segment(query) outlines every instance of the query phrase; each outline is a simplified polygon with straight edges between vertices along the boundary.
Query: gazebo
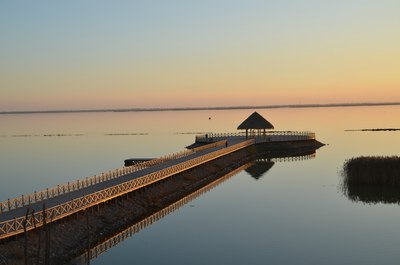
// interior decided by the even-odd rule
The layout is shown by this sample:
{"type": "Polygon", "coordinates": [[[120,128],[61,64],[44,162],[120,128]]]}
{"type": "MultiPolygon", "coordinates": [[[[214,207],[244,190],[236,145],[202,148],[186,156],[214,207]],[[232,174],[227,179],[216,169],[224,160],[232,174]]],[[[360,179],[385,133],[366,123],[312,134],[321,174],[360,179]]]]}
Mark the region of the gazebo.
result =
{"type": "Polygon", "coordinates": [[[261,130],[263,133],[263,135],[265,135],[266,129],[274,129],[274,126],[257,112],[255,112],[252,114],[238,126],[237,130],[246,130],[246,138],[248,137],[249,131],[250,129],[250,134],[259,135],[261,135],[261,130]]]}

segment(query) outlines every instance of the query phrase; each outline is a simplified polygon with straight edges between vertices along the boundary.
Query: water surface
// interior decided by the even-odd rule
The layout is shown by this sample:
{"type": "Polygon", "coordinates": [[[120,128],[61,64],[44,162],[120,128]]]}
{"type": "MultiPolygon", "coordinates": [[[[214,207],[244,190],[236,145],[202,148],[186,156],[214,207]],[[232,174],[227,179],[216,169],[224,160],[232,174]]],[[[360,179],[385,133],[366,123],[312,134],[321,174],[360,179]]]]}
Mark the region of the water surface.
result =
{"type": "MultiPolygon", "coordinates": [[[[340,172],[345,160],[359,155],[399,155],[400,135],[399,131],[369,132],[349,132],[345,129],[380,128],[399,128],[400,106],[377,106],[373,107],[349,107],[257,110],[279,130],[308,130],[316,132],[318,139],[328,145],[318,150],[314,159],[291,162],[276,162],[261,178],[255,179],[247,171],[242,171],[209,192],[169,215],[91,261],[91,264],[269,264],[397,264],[400,257],[397,245],[400,235],[399,223],[400,217],[399,205],[382,203],[370,204],[350,201],[340,190],[341,177],[340,172]]],[[[247,110],[211,111],[80,113],[21,115],[0,115],[0,200],[41,189],[122,166],[125,158],[157,157],[168,153],[177,152],[193,142],[195,132],[232,132],[253,111],[247,110]]]]}

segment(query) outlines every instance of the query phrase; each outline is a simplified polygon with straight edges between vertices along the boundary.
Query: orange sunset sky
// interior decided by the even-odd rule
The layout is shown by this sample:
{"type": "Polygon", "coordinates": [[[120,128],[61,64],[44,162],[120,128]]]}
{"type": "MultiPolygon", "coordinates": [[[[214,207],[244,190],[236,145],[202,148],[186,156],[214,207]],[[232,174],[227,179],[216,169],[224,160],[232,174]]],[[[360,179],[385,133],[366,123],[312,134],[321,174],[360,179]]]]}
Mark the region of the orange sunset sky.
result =
{"type": "Polygon", "coordinates": [[[314,0],[246,1],[44,1],[0,1],[0,91],[0,111],[72,109],[228,106],[323,103],[386,102],[400,101],[400,0],[350,0],[320,1],[314,0]]]}

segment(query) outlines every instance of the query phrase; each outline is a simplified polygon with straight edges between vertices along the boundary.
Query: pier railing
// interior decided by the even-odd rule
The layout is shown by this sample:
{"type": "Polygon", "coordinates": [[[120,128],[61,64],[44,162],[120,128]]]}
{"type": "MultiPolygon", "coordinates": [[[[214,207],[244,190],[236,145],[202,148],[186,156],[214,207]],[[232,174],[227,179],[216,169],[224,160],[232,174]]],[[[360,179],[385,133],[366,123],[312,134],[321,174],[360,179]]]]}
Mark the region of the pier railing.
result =
{"type": "Polygon", "coordinates": [[[234,145],[224,148],[215,151],[157,171],[105,189],[100,191],[83,196],[50,208],[48,208],[43,211],[30,214],[29,218],[21,217],[6,221],[0,223],[0,239],[21,233],[24,231],[24,222],[26,223],[26,231],[39,227],[44,223],[47,223],[61,219],[72,214],[130,192],[181,172],[230,153],[237,151],[253,144],[254,144],[254,138],[234,145]]]}
{"type": "Polygon", "coordinates": [[[214,142],[207,145],[195,148],[190,150],[186,150],[164,156],[127,167],[119,168],[81,179],[75,180],[75,181],[45,189],[41,191],[36,191],[30,194],[22,195],[18,197],[0,202],[0,214],[6,212],[39,202],[81,189],[123,176],[128,174],[133,173],[158,164],[168,161],[177,159],[211,148],[222,146],[224,146],[226,141],[222,140],[220,141],[214,142]]]}
{"type": "MultiPolygon", "coordinates": [[[[311,140],[315,139],[315,133],[306,131],[266,131],[265,134],[257,134],[249,133],[247,136],[248,139],[255,139],[256,143],[267,142],[290,141],[294,141],[311,140]]],[[[220,141],[229,138],[241,138],[246,139],[246,132],[236,132],[234,133],[212,133],[196,136],[196,142],[204,142],[202,143],[220,141]]]]}

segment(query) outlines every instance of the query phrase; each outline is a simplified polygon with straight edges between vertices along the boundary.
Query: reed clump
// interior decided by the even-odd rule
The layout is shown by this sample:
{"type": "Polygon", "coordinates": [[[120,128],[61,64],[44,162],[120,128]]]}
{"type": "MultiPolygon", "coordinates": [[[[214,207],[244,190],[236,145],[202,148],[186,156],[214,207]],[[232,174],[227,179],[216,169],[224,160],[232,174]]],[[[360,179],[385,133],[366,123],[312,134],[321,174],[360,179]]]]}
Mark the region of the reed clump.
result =
{"type": "Polygon", "coordinates": [[[344,186],[348,187],[353,185],[380,186],[396,187],[400,187],[400,157],[398,156],[382,157],[384,156],[363,156],[361,157],[353,158],[346,161],[343,168],[344,182],[344,186]]]}

